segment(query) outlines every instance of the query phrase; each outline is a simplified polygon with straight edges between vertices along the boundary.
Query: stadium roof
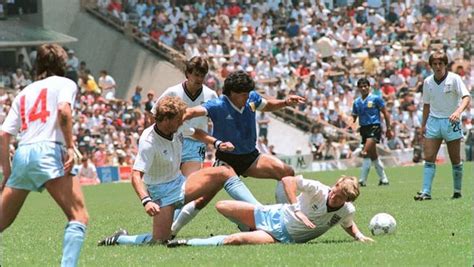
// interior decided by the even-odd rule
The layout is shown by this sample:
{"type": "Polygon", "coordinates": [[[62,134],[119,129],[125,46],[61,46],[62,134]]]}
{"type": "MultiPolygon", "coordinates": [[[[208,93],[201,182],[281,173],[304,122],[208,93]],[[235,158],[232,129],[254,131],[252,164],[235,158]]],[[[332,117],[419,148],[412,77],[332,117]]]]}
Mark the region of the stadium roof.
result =
{"type": "Polygon", "coordinates": [[[40,27],[29,24],[15,19],[9,20],[0,20],[0,48],[11,47],[36,46],[43,44],[54,43],[64,44],[78,41],[76,38],[57,32],[40,27]]]}

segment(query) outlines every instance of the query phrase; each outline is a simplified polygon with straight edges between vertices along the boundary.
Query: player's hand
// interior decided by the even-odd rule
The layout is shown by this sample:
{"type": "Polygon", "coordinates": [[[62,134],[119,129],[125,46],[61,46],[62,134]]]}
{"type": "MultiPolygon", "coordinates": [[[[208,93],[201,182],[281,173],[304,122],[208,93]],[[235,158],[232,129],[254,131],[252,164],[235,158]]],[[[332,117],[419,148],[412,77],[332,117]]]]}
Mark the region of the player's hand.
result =
{"type": "Polygon", "coordinates": [[[357,241],[365,243],[371,242],[375,242],[372,238],[365,236],[360,237],[362,238],[357,239],[357,241]]]}
{"type": "Polygon", "coordinates": [[[449,120],[451,123],[455,123],[460,121],[460,113],[456,112],[455,112],[449,116],[449,120]]]}
{"type": "Polygon", "coordinates": [[[387,129],[386,134],[387,139],[392,139],[393,138],[393,134],[392,130],[387,129]]]}
{"type": "Polygon", "coordinates": [[[160,206],[156,203],[152,201],[151,201],[147,203],[144,208],[145,208],[146,213],[150,216],[154,216],[159,214],[160,210],[160,206]]]}
{"type": "Polygon", "coordinates": [[[302,104],[306,103],[306,99],[303,97],[296,95],[289,95],[285,100],[285,104],[288,106],[294,106],[298,104],[302,104]]]}
{"type": "Polygon", "coordinates": [[[308,219],[308,218],[303,212],[299,211],[295,211],[295,216],[309,228],[313,229],[317,226],[312,222],[308,219]]]}
{"type": "Polygon", "coordinates": [[[235,147],[231,142],[223,142],[219,145],[218,150],[221,151],[232,151],[236,148],[235,147]]]}
{"type": "Polygon", "coordinates": [[[64,169],[65,173],[70,173],[74,165],[74,159],[75,153],[73,148],[68,148],[67,151],[66,159],[64,163],[64,169]]]}

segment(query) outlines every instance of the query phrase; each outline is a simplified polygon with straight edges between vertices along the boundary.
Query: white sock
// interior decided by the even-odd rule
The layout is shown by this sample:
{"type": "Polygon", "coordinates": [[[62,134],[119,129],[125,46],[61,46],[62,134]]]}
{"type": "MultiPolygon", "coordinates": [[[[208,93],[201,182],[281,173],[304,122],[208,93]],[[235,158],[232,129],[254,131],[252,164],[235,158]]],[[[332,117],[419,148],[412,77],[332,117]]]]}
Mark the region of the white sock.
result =
{"type": "Polygon", "coordinates": [[[365,183],[367,180],[368,175],[370,170],[371,162],[370,158],[364,158],[363,161],[361,169],[360,180],[358,181],[365,183]]]}
{"type": "Polygon", "coordinates": [[[377,158],[376,160],[372,161],[374,165],[376,171],[379,177],[379,180],[382,182],[388,182],[388,179],[385,173],[384,168],[383,162],[379,159],[381,158],[377,158]]]}
{"type": "Polygon", "coordinates": [[[171,228],[172,234],[172,235],[176,236],[178,232],[196,216],[200,210],[196,208],[195,203],[195,201],[192,201],[184,206],[176,219],[173,223],[171,228]]]}

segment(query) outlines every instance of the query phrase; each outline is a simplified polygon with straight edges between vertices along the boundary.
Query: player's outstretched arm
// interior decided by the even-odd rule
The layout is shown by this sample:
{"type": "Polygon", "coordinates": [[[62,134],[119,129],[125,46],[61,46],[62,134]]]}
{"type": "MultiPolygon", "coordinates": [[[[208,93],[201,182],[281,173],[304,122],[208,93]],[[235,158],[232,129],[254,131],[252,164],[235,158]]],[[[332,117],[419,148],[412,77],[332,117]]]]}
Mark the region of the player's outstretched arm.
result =
{"type": "Polygon", "coordinates": [[[234,145],[230,142],[224,142],[213,137],[206,132],[200,129],[195,128],[197,129],[194,129],[194,133],[192,137],[202,142],[207,144],[211,144],[217,149],[221,151],[232,151],[235,149],[234,145]]]}
{"type": "Polygon", "coordinates": [[[263,109],[260,111],[272,111],[280,109],[284,107],[290,106],[294,106],[298,104],[304,104],[306,100],[305,98],[300,96],[294,95],[288,95],[284,100],[274,99],[266,99],[267,103],[263,109]]]}
{"type": "Polygon", "coordinates": [[[0,131],[0,160],[2,167],[3,175],[3,179],[0,184],[0,191],[2,191],[11,173],[11,167],[10,154],[9,147],[11,136],[8,132],[0,131]]]}
{"type": "Polygon", "coordinates": [[[207,114],[207,109],[202,106],[195,106],[197,107],[187,108],[185,113],[183,117],[183,120],[189,120],[196,117],[206,116],[207,114]]]}
{"type": "Polygon", "coordinates": [[[359,229],[355,223],[354,221],[351,226],[346,228],[344,227],[343,227],[346,232],[357,241],[364,242],[373,242],[375,241],[371,238],[364,235],[359,229]]]}

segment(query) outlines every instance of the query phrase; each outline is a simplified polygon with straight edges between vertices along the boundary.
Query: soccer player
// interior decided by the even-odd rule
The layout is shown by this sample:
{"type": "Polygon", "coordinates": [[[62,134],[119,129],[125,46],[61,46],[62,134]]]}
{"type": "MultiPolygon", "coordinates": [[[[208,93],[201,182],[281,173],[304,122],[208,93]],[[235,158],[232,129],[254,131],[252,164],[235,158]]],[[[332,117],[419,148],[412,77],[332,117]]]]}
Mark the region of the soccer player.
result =
{"type": "MultiPolygon", "coordinates": [[[[181,174],[180,165],[183,141],[183,134],[179,128],[183,123],[183,117],[187,105],[178,97],[166,96],[159,100],[155,113],[155,124],[144,130],[139,140],[139,150],[132,171],[132,185],[141,201],[147,214],[153,217],[153,232],[130,237],[125,230],[120,230],[100,241],[97,245],[135,244],[162,243],[171,238],[171,228],[174,210],[191,201],[196,200],[196,206],[204,207],[222,187],[235,199],[247,202],[255,202],[255,199],[248,189],[231,168],[225,166],[206,168],[194,172],[186,178],[181,174]]],[[[232,143],[221,143],[218,149],[224,150],[233,149],[232,143]]],[[[206,135],[205,143],[212,143],[218,141],[214,138],[206,135]]]]}
{"type": "Polygon", "coordinates": [[[361,155],[364,157],[359,182],[360,186],[366,187],[367,179],[372,162],[379,177],[379,186],[389,185],[388,179],[385,173],[383,163],[378,157],[376,149],[376,144],[380,142],[382,132],[380,112],[384,117],[386,125],[386,136],[389,140],[393,135],[390,124],[390,117],[385,107],[383,99],[379,96],[370,94],[370,81],[366,78],[362,78],[357,81],[357,86],[361,96],[356,99],[353,104],[352,113],[354,124],[359,117],[360,132],[362,139],[363,149],[361,155]]]}
{"type": "Polygon", "coordinates": [[[425,162],[424,166],[422,190],[413,198],[416,200],[431,200],[431,189],[436,169],[435,160],[441,144],[444,139],[446,143],[452,166],[452,171],[454,188],[454,192],[452,198],[456,199],[461,197],[463,169],[460,152],[460,142],[463,135],[460,123],[461,114],[469,105],[471,98],[467,89],[460,76],[447,70],[448,58],[444,52],[435,52],[429,58],[429,63],[434,73],[424,80],[423,89],[423,107],[422,130],[424,134],[424,156],[425,162]]]}
{"type": "MultiPolygon", "coordinates": [[[[203,57],[196,56],[186,62],[185,71],[186,81],[166,89],[159,99],[168,96],[178,96],[186,103],[188,107],[192,107],[197,106],[211,99],[217,98],[216,92],[204,85],[203,82],[208,72],[209,67],[207,62],[203,57]]],[[[206,149],[206,145],[202,142],[193,138],[190,134],[184,133],[183,149],[181,157],[181,164],[180,168],[183,175],[187,177],[192,173],[201,169],[204,161],[206,149]]],[[[172,226],[172,235],[174,236],[188,223],[194,218],[202,207],[196,206],[196,202],[192,201],[184,206],[181,210],[177,209],[175,213],[176,217],[172,226]]],[[[184,122],[184,128],[187,129],[189,128],[200,129],[207,132],[208,126],[208,119],[205,117],[198,117],[184,122]]],[[[157,101],[152,110],[156,110],[157,101]]]]}
{"type": "Polygon", "coordinates": [[[305,179],[300,175],[298,176],[287,176],[282,179],[284,189],[290,204],[282,204],[262,206],[258,206],[238,201],[219,201],[216,205],[217,210],[223,215],[228,218],[245,224],[255,231],[238,233],[230,235],[222,235],[204,239],[172,240],[167,243],[168,247],[173,247],[185,245],[197,246],[259,244],[282,243],[305,243],[324,234],[335,225],[340,224],[345,231],[352,237],[361,242],[374,241],[360,232],[354,221],[355,208],[352,202],[359,196],[359,185],[356,177],[340,177],[335,185],[331,188],[317,181],[305,179]],[[297,190],[301,192],[297,197],[297,190]]]}
{"type": "MultiPolygon", "coordinates": [[[[214,125],[213,132],[213,136],[219,140],[229,141],[236,147],[232,152],[216,150],[216,161],[215,165],[230,165],[238,175],[250,176],[260,178],[271,178],[279,181],[282,177],[294,175],[294,170],[289,166],[276,157],[268,154],[261,154],[256,148],[256,110],[263,111],[273,111],[288,106],[304,103],[305,99],[302,97],[294,95],[289,95],[285,100],[267,99],[262,98],[255,90],[255,83],[247,73],[243,71],[238,71],[230,74],[224,82],[223,95],[218,98],[208,101],[201,106],[194,107],[187,110],[186,118],[192,118],[207,115],[212,121],[214,125]]],[[[280,189],[277,187],[277,192],[282,191],[280,182],[280,189]]],[[[279,201],[284,201],[280,195],[279,201]]],[[[216,147],[220,143],[215,143],[216,147]]]]}
{"type": "Polygon", "coordinates": [[[1,196],[0,213],[0,233],[12,224],[30,191],[41,192],[46,188],[52,197],[62,209],[68,220],[65,231],[63,245],[62,266],[76,266],[84,238],[88,219],[88,214],[85,207],[84,199],[78,179],[74,179],[70,173],[74,162],[74,155],[72,129],[72,117],[71,112],[78,86],[72,81],[64,77],[66,70],[67,53],[57,44],[40,45],[37,54],[37,64],[36,69],[37,81],[23,89],[16,97],[0,131],[0,157],[4,178],[0,187],[3,191],[1,196]],[[9,151],[10,139],[18,134],[20,135],[19,143],[12,162],[10,162],[9,151]]]}

